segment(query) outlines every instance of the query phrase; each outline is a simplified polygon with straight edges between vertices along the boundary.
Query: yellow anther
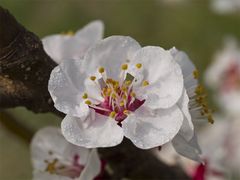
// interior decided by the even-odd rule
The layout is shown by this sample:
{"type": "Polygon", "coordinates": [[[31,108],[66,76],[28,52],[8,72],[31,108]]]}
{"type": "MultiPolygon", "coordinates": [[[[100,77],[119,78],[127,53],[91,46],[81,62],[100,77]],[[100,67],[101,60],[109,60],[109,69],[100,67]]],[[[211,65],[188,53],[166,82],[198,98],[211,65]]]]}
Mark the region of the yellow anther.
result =
{"type": "Polygon", "coordinates": [[[92,104],[90,100],[86,100],[85,103],[85,104],[90,105],[92,104]]]}
{"type": "Polygon", "coordinates": [[[48,164],[45,171],[50,172],[48,173],[53,174],[56,170],[56,164],[58,161],[58,159],[54,159],[53,162],[49,163],[48,164]]]}
{"type": "Polygon", "coordinates": [[[116,113],[117,112],[113,111],[108,115],[112,118],[114,118],[116,114],[116,113]]]}
{"type": "Polygon", "coordinates": [[[113,95],[112,93],[112,98],[115,99],[117,98],[115,97],[117,97],[115,93],[113,95]]]}
{"type": "Polygon", "coordinates": [[[128,115],[129,115],[129,110],[125,110],[124,109],[123,114],[128,115]]]}
{"type": "Polygon", "coordinates": [[[195,92],[198,96],[199,95],[203,93],[204,93],[204,89],[203,86],[200,85],[196,87],[195,92]]]}
{"type": "Polygon", "coordinates": [[[120,104],[120,106],[124,106],[125,102],[124,104],[124,101],[121,101],[120,104]]]}
{"type": "Polygon", "coordinates": [[[100,67],[98,70],[99,73],[102,73],[106,70],[102,67],[100,67]]]}
{"type": "Polygon", "coordinates": [[[110,78],[109,77],[106,81],[107,84],[108,82],[108,84],[113,82],[114,81],[110,78]]]}
{"type": "Polygon", "coordinates": [[[125,84],[128,86],[133,82],[128,80],[124,82],[126,83],[125,84]]]}
{"type": "Polygon", "coordinates": [[[144,80],[142,84],[144,86],[148,86],[149,84],[149,82],[145,80],[144,80]]]}
{"type": "Polygon", "coordinates": [[[128,68],[128,64],[123,64],[121,67],[122,70],[127,70],[128,68]]]}
{"type": "Polygon", "coordinates": [[[197,79],[199,78],[199,74],[198,70],[194,70],[193,72],[193,76],[196,80],[197,79]]]}
{"type": "Polygon", "coordinates": [[[84,93],[82,97],[83,99],[87,99],[88,98],[88,94],[86,93],[84,93]]]}
{"type": "Polygon", "coordinates": [[[111,88],[107,88],[106,93],[108,96],[112,93],[112,92],[111,88]]]}
{"type": "Polygon", "coordinates": [[[66,32],[62,32],[63,35],[72,36],[75,34],[73,31],[70,30],[66,32]]]}
{"type": "Polygon", "coordinates": [[[209,114],[208,117],[208,122],[212,124],[214,123],[214,120],[211,114],[209,114]]]}
{"type": "Polygon", "coordinates": [[[127,87],[123,86],[122,89],[123,92],[126,92],[127,91],[127,87]]]}
{"type": "Polygon", "coordinates": [[[135,67],[139,69],[143,66],[141,65],[143,64],[139,63],[134,66],[137,66],[135,67]]]}
{"type": "Polygon", "coordinates": [[[130,95],[133,97],[136,97],[136,94],[133,92],[132,91],[130,95]]]}
{"type": "Polygon", "coordinates": [[[97,80],[96,79],[96,76],[92,76],[89,78],[93,81],[97,80]]]}
{"type": "Polygon", "coordinates": [[[124,99],[125,99],[126,101],[127,97],[124,93],[123,98],[124,99]]]}

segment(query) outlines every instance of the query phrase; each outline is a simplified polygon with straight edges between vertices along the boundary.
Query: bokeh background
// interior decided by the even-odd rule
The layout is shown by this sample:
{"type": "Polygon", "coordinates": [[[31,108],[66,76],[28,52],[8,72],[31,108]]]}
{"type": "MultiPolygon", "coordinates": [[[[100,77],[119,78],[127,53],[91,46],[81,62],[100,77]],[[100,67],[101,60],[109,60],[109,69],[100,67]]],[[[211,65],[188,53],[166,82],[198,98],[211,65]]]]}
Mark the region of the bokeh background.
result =
{"type": "MultiPolygon", "coordinates": [[[[233,36],[240,40],[240,13],[218,14],[212,11],[210,7],[210,0],[109,0],[89,0],[85,1],[69,0],[0,0],[0,5],[8,10],[15,16],[18,21],[41,38],[50,34],[65,32],[69,30],[76,31],[92,20],[99,19],[105,23],[105,36],[114,35],[128,35],[136,39],[143,45],[156,45],[168,49],[174,46],[181,50],[186,51],[203,76],[203,74],[207,66],[211,61],[215,51],[221,48],[223,40],[226,36],[233,36]]],[[[40,114],[36,115],[22,107],[7,110],[8,116],[4,114],[0,114],[0,180],[24,180],[31,179],[31,168],[29,148],[27,141],[24,141],[25,132],[12,126],[10,122],[12,121],[19,124],[32,131],[36,130],[47,125],[57,125],[61,122],[57,117],[51,114],[40,114]]],[[[209,99],[211,105],[216,108],[211,99],[211,91],[209,99]]]]}

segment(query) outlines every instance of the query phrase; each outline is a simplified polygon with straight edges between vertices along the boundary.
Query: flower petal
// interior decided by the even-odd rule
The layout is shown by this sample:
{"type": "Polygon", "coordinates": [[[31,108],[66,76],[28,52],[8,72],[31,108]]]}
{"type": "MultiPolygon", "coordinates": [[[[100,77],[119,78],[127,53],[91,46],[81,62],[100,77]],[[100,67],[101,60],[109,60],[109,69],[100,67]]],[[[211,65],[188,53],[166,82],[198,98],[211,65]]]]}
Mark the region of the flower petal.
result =
{"type": "Polygon", "coordinates": [[[83,57],[87,50],[99,40],[102,38],[103,34],[103,23],[100,21],[92,21],[94,22],[87,24],[84,28],[77,31],[76,35],[73,36],[60,34],[58,35],[51,35],[44,38],[42,40],[43,45],[44,49],[49,56],[58,64],[62,62],[63,60],[68,59],[79,59],[83,57]]]}
{"type": "Polygon", "coordinates": [[[190,159],[195,160],[193,161],[203,162],[200,156],[201,151],[198,144],[197,139],[195,133],[193,137],[190,141],[188,141],[180,134],[178,134],[173,138],[172,143],[172,144],[175,150],[181,155],[190,159]]]}
{"type": "Polygon", "coordinates": [[[194,76],[193,72],[196,71],[196,67],[195,66],[189,58],[187,54],[185,52],[177,50],[176,48],[172,48],[171,50],[170,48],[170,52],[174,58],[174,59],[180,66],[181,67],[184,80],[184,85],[186,89],[188,89],[192,87],[197,85],[198,83],[198,82],[197,78],[194,78],[194,76]]]}
{"type": "MultiPolygon", "coordinates": [[[[143,48],[138,51],[131,62],[132,67],[139,63],[143,64],[142,65],[142,72],[144,76],[144,80],[148,80],[149,84],[144,90],[146,98],[145,104],[150,107],[154,109],[163,108],[168,108],[176,104],[182,93],[183,85],[183,78],[180,67],[174,60],[170,52],[163,49],[159,47],[148,46],[143,48]]],[[[138,77],[138,74],[131,71],[130,74],[133,73],[132,76],[138,77]]]]}
{"type": "Polygon", "coordinates": [[[78,31],[76,32],[75,37],[82,41],[81,42],[81,43],[89,46],[89,47],[94,44],[98,41],[102,39],[103,37],[104,29],[104,25],[102,21],[100,20],[96,20],[91,22],[78,31]]]}
{"type": "Polygon", "coordinates": [[[106,69],[107,75],[109,78],[118,79],[121,70],[121,66],[122,64],[127,62],[140,47],[140,45],[133,39],[129,37],[125,36],[111,36],[101,41],[95,46],[89,50],[84,59],[84,65],[85,69],[90,73],[88,74],[94,74],[92,73],[96,72],[99,67],[103,67],[106,69]]]}
{"type": "Polygon", "coordinates": [[[94,110],[91,110],[91,112],[87,118],[85,119],[78,118],[67,115],[62,122],[61,126],[63,134],[68,141],[76,145],[81,146],[88,148],[105,147],[109,147],[114,146],[122,142],[123,137],[123,133],[122,128],[117,125],[116,121],[112,120],[114,119],[109,119],[108,117],[97,113],[96,114],[94,110]]]}
{"type": "Polygon", "coordinates": [[[65,61],[53,69],[53,70],[50,76],[48,87],[48,89],[53,100],[55,104],[54,105],[58,110],[66,114],[70,113],[71,115],[76,116],[80,116],[83,112],[83,110],[80,105],[83,102],[82,95],[84,92],[84,85],[83,85],[86,77],[83,70],[82,71],[81,66],[82,62],[79,60],[68,60],[70,61],[65,61]]]}
{"type": "Polygon", "coordinates": [[[125,136],[131,140],[136,146],[142,149],[147,149],[160,146],[170,141],[178,132],[182,124],[183,116],[180,110],[176,105],[168,109],[159,109],[154,112],[150,112],[150,113],[141,106],[138,110],[128,116],[122,123],[123,130],[125,136]]]}
{"type": "Polygon", "coordinates": [[[183,124],[182,125],[179,132],[186,140],[190,140],[193,137],[194,133],[194,127],[192,121],[191,115],[190,115],[188,103],[189,103],[189,99],[185,89],[184,89],[182,97],[180,98],[178,103],[177,103],[179,108],[180,108],[184,116],[183,124]]]}
{"type": "Polygon", "coordinates": [[[93,149],[90,154],[88,160],[88,162],[85,167],[81,173],[79,180],[91,180],[95,178],[96,176],[100,174],[101,170],[101,163],[96,149],[93,149]]]}

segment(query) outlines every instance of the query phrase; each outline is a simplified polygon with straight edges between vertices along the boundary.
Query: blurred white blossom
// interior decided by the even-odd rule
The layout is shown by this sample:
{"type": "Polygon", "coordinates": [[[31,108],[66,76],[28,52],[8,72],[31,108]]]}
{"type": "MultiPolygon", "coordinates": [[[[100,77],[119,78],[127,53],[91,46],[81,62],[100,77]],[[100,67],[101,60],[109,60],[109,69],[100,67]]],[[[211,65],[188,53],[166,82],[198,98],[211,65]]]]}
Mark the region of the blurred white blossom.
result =
{"type": "Polygon", "coordinates": [[[97,153],[96,149],[88,149],[71,144],[63,137],[59,128],[51,127],[47,127],[38,131],[35,135],[32,141],[31,146],[31,150],[33,169],[33,180],[73,180],[91,180],[95,178],[99,174],[101,170],[101,163],[97,153]]]}
{"type": "Polygon", "coordinates": [[[240,116],[240,49],[237,44],[235,40],[231,39],[231,40],[226,41],[224,48],[216,54],[214,60],[210,66],[207,70],[205,76],[206,83],[213,89],[215,93],[215,97],[217,101],[225,112],[232,116],[240,116]]]}
{"type": "Polygon", "coordinates": [[[212,0],[210,1],[211,3],[211,7],[213,11],[219,14],[226,14],[230,13],[237,12],[240,10],[240,1],[238,0],[212,0]]]}
{"type": "Polygon", "coordinates": [[[86,26],[74,33],[70,31],[66,33],[59,34],[47,36],[42,39],[43,47],[46,52],[55,62],[59,64],[60,63],[64,60],[67,59],[78,59],[82,58],[88,49],[92,46],[98,41],[103,38],[104,25],[103,25],[102,21],[97,20],[90,23],[86,25],[86,26]]]}
{"type": "Polygon", "coordinates": [[[63,134],[67,140],[74,144],[90,148],[115,146],[121,142],[124,136],[128,137],[138,148],[147,149],[160,146],[171,140],[177,152],[192,159],[200,161],[199,154],[199,150],[194,133],[194,128],[192,122],[192,118],[198,119],[207,118],[212,121],[211,115],[204,103],[203,93],[202,89],[197,80],[198,73],[186,54],[174,48],[170,50],[165,50],[159,47],[149,46],[142,48],[133,38],[122,36],[112,36],[100,41],[87,52],[82,60],[69,61],[65,61],[58,66],[52,71],[49,83],[49,91],[57,109],[63,112],[67,115],[62,122],[62,130],[63,134]]]}

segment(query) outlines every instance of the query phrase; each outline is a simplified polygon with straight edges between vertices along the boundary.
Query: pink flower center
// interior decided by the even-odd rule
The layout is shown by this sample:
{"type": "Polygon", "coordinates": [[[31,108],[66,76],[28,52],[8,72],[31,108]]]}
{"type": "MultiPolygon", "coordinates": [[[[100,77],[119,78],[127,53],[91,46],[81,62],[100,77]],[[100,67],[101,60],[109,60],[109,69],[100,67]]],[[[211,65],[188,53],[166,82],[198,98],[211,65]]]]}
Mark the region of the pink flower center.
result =
{"type": "MultiPolygon", "coordinates": [[[[88,94],[86,93],[83,94],[83,99],[85,99],[85,103],[91,108],[95,110],[98,113],[103,115],[108,116],[116,120],[121,126],[121,122],[132,112],[133,112],[141,106],[145,101],[146,100],[141,100],[137,98],[136,94],[133,88],[134,82],[135,84],[137,80],[130,74],[125,72],[127,70],[128,66],[127,64],[123,64],[121,68],[122,68],[119,81],[109,78],[106,77],[105,71],[103,67],[100,67],[98,71],[102,76],[103,77],[97,80],[95,76],[90,76],[90,80],[97,84],[101,89],[101,96],[105,99],[101,102],[94,104],[91,101],[91,97],[88,97],[88,94]]],[[[149,85],[148,81],[145,80],[141,82],[143,87],[149,85]]],[[[140,64],[136,64],[136,68],[139,69],[143,66],[140,64]]]]}

